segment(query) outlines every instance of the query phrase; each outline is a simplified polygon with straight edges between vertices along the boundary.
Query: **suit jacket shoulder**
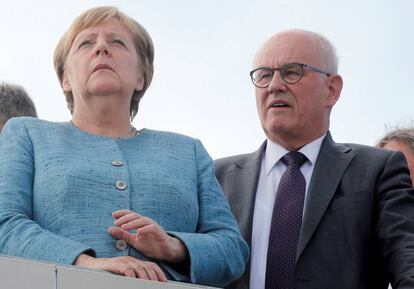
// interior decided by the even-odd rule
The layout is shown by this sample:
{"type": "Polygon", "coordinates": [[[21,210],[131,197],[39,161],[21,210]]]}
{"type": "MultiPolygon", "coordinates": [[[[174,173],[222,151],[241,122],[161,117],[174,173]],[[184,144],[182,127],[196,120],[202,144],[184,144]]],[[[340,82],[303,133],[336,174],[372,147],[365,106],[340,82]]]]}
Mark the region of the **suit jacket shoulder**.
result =
{"type": "Polygon", "coordinates": [[[252,172],[256,170],[260,170],[260,165],[262,154],[265,149],[266,145],[266,140],[259,148],[257,151],[250,153],[231,156],[215,160],[215,165],[216,175],[220,183],[229,173],[241,170],[248,170],[252,172]]]}
{"type": "Polygon", "coordinates": [[[297,288],[332,288],[340,284],[345,288],[387,288],[389,279],[399,288],[413,288],[413,279],[412,264],[414,257],[414,250],[410,249],[408,244],[414,242],[414,214],[412,209],[414,202],[408,169],[402,154],[362,145],[334,143],[329,132],[322,144],[309,186],[307,200],[298,247],[296,271],[298,279],[297,288]],[[398,287],[403,284],[410,284],[406,287],[398,287]],[[340,256],[333,260],[330,256],[340,256]],[[319,266],[314,266],[316,258],[319,266]]]}
{"type": "Polygon", "coordinates": [[[262,150],[260,148],[258,151],[251,153],[236,155],[223,158],[222,158],[215,160],[215,165],[216,171],[231,171],[238,168],[243,167],[247,165],[254,164],[256,160],[260,158],[262,150]]]}

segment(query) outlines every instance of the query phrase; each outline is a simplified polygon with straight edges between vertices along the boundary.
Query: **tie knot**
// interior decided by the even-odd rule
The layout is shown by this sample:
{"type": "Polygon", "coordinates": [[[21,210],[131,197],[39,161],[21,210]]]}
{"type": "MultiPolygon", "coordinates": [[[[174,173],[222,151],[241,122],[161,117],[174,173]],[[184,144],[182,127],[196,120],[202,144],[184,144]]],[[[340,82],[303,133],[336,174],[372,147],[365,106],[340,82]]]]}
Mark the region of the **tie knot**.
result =
{"type": "Polygon", "coordinates": [[[307,158],[305,155],[299,152],[293,151],[295,152],[290,152],[283,156],[281,160],[286,166],[290,166],[295,164],[299,167],[300,167],[306,162],[307,158]]]}

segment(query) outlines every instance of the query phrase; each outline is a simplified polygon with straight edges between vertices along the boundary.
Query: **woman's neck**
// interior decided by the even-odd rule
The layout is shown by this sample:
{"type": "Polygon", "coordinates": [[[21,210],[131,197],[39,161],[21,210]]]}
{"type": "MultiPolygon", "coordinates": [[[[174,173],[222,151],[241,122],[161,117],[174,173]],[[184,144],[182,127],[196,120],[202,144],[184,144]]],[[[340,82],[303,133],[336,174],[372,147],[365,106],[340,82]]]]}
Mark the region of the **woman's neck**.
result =
{"type": "Polygon", "coordinates": [[[120,112],[113,109],[103,110],[95,109],[91,109],[86,112],[83,112],[75,107],[72,117],[72,121],[73,125],[86,132],[93,134],[106,136],[114,138],[121,138],[130,137],[136,134],[135,128],[131,125],[130,120],[129,112],[120,112]]]}

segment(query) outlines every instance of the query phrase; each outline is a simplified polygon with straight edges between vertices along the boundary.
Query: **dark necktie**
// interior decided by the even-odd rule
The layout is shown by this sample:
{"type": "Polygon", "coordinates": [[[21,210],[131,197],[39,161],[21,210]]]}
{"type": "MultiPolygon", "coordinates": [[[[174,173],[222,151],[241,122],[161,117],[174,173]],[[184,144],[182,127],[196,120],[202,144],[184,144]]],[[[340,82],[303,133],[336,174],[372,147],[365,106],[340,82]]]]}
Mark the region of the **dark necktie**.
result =
{"type": "Polygon", "coordinates": [[[280,180],[273,210],[269,240],[267,258],[265,286],[266,289],[294,289],[294,271],[297,248],[302,221],[306,184],[305,179],[300,169],[303,164],[307,160],[306,156],[299,152],[288,152],[281,160],[287,167],[280,180]]]}

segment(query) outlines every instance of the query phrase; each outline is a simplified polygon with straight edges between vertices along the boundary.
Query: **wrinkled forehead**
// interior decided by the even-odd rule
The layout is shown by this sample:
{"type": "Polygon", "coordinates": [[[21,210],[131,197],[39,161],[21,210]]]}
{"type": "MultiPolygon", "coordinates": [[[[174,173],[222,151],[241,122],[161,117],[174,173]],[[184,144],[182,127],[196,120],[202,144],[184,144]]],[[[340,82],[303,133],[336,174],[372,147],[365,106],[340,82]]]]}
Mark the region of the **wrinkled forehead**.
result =
{"type": "Polygon", "coordinates": [[[321,52],[319,42],[315,39],[308,35],[300,33],[288,32],[290,33],[283,33],[277,34],[268,39],[257,52],[252,63],[254,67],[264,66],[275,67],[279,67],[287,63],[303,63],[316,66],[320,66],[321,60],[321,52]]]}
{"type": "Polygon", "coordinates": [[[109,37],[120,36],[131,39],[132,41],[133,36],[128,27],[116,19],[110,19],[88,26],[81,30],[75,35],[74,40],[84,37],[96,37],[100,32],[104,35],[109,37]]]}

